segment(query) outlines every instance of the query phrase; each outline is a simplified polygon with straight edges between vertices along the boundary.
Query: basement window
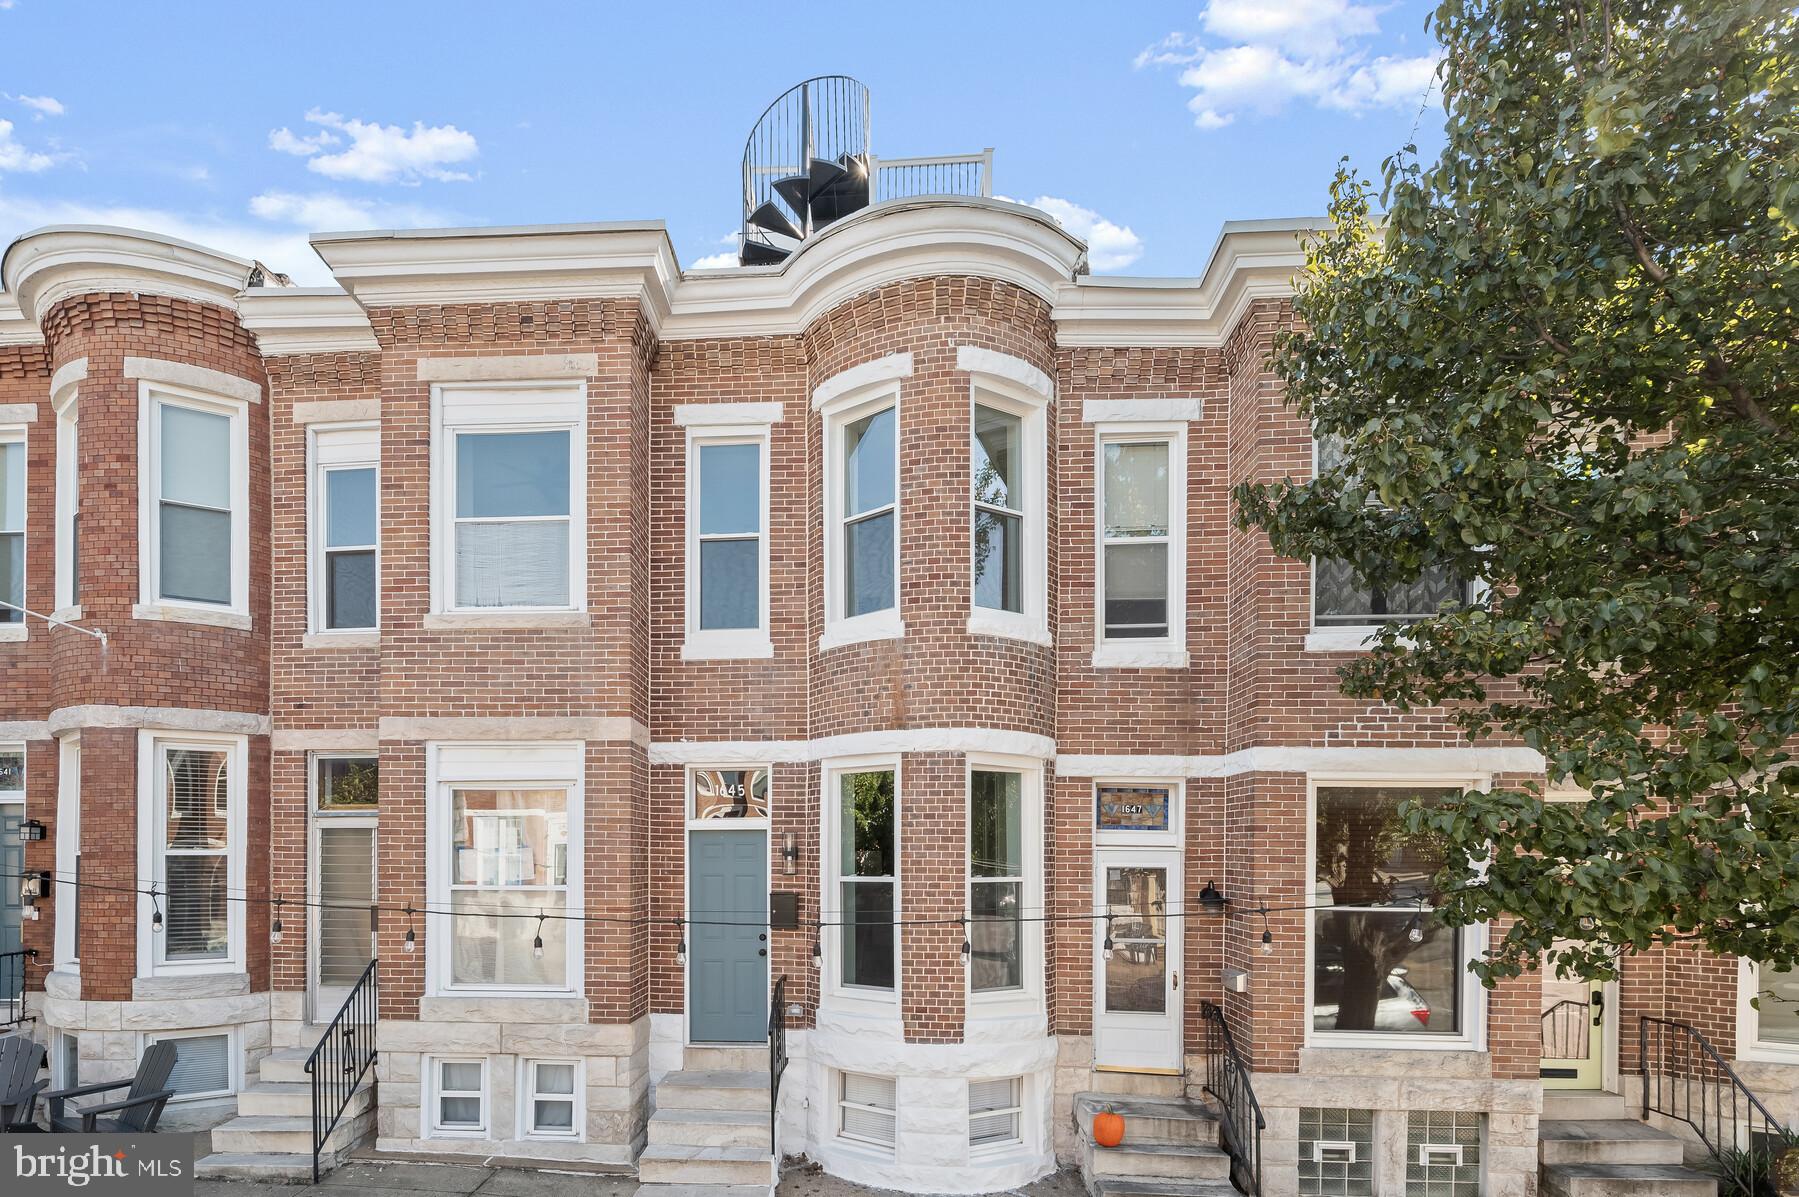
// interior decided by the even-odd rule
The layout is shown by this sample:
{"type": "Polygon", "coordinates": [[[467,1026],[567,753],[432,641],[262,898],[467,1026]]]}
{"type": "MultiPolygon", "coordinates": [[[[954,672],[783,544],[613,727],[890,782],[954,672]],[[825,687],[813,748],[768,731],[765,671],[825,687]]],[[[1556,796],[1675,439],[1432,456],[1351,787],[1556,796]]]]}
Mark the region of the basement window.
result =
{"type": "Polygon", "coordinates": [[[580,1102],[580,1064],[573,1060],[527,1060],[523,1062],[524,1075],[521,1090],[524,1107],[521,1122],[530,1138],[570,1139],[579,1138],[581,1133],[580,1102]]]}
{"type": "Polygon", "coordinates": [[[971,1148],[988,1149],[1016,1145],[1021,1141],[1022,1080],[1017,1077],[969,1081],[969,1143],[971,1148]]]}
{"type": "Polygon", "coordinates": [[[895,1145],[897,1124],[895,1079],[888,1077],[879,1077],[850,1073],[842,1073],[838,1131],[842,1138],[891,1150],[895,1145]]]}
{"type": "Polygon", "coordinates": [[[433,1062],[428,1073],[432,1083],[428,1109],[429,1115],[428,1125],[434,1135],[442,1137],[484,1137],[487,1131],[487,1063],[484,1058],[467,1059],[440,1059],[433,1062]]]}
{"type": "Polygon", "coordinates": [[[172,1042],[176,1049],[176,1062],[168,1083],[175,1096],[173,1100],[195,1100],[228,1095],[234,1091],[233,1078],[231,1036],[228,1032],[175,1036],[159,1036],[146,1042],[145,1047],[161,1042],[172,1042]]]}
{"type": "Polygon", "coordinates": [[[1374,1116],[1370,1110],[1303,1108],[1299,1111],[1298,1193],[1303,1197],[1372,1197],[1375,1191],[1373,1158],[1374,1116]]]}
{"type": "Polygon", "coordinates": [[[1406,1161],[1406,1197],[1480,1197],[1483,1192],[1483,1161],[1486,1118],[1477,1112],[1413,1111],[1408,1114],[1406,1161]]]}

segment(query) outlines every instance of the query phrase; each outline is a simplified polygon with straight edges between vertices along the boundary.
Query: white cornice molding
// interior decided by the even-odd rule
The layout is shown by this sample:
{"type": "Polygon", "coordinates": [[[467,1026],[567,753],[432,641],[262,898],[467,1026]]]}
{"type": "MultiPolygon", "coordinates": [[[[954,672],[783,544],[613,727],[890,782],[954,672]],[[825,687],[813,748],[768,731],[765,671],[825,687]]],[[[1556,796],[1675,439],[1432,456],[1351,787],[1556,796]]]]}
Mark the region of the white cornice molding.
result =
{"type": "Polygon", "coordinates": [[[640,300],[653,327],[662,324],[679,268],[662,222],[615,222],[590,224],[332,233],[317,234],[311,243],[343,288],[364,306],[541,301],[580,298],[627,298],[640,300]]]}
{"type": "Polygon", "coordinates": [[[1022,358],[977,346],[961,345],[957,347],[957,369],[966,372],[986,375],[1022,386],[1045,399],[1054,399],[1054,382],[1048,375],[1022,358]]]}
{"type": "Polygon", "coordinates": [[[0,348],[42,344],[42,335],[35,322],[25,317],[14,296],[0,291],[0,348]]]}
{"type": "Polygon", "coordinates": [[[264,356],[349,352],[376,352],[380,348],[365,311],[348,292],[334,288],[257,288],[240,291],[237,300],[241,323],[255,335],[264,356]]]}
{"type": "Polygon", "coordinates": [[[252,262],[161,234],[104,226],[71,225],[41,228],[16,239],[0,258],[0,287],[13,296],[25,318],[39,326],[51,306],[71,296],[95,292],[156,294],[232,308],[252,269],[252,262]]]}

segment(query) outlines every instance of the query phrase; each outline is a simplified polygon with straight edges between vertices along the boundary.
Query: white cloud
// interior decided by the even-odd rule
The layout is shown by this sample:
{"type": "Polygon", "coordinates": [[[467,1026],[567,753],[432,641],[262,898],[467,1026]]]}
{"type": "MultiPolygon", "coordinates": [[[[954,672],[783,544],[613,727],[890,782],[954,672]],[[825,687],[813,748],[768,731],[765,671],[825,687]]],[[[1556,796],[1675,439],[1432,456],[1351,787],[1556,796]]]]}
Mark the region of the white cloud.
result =
{"type": "Polygon", "coordinates": [[[1049,196],[1040,196],[1031,200],[1019,201],[1048,213],[1067,231],[1087,244],[1089,267],[1098,273],[1120,270],[1137,261],[1145,252],[1144,242],[1130,227],[1116,224],[1092,210],[1065,199],[1049,196]]]}
{"type": "Polygon", "coordinates": [[[471,174],[445,168],[475,158],[480,150],[473,135],[452,125],[428,126],[416,120],[410,129],[351,118],[313,108],[304,115],[307,122],[321,127],[312,134],[296,134],[286,127],[270,131],[269,148],[309,159],[307,168],[326,177],[376,183],[415,184],[423,180],[469,181],[471,174]],[[335,152],[325,152],[348,138],[348,146],[335,152]]]}
{"type": "Polygon", "coordinates": [[[1403,108],[1422,102],[1435,76],[1438,56],[1371,55],[1367,42],[1378,34],[1379,7],[1348,0],[1211,0],[1200,15],[1200,33],[1174,32],[1142,51],[1135,60],[1135,66],[1180,66],[1179,83],[1195,92],[1187,104],[1199,128],[1214,129],[1230,125],[1242,114],[1271,115],[1296,102],[1336,111],[1358,112],[1374,108],[1403,108]]]}
{"type": "Polygon", "coordinates": [[[701,256],[690,264],[690,269],[711,269],[735,267],[740,264],[739,251],[730,251],[701,256]]]}
{"type": "Polygon", "coordinates": [[[451,224],[453,217],[427,207],[373,202],[329,192],[299,193],[271,191],[254,196],[248,204],[251,214],[267,221],[292,224],[312,232],[397,227],[429,227],[451,224]]]}
{"type": "Polygon", "coordinates": [[[53,155],[31,150],[15,139],[13,135],[14,126],[11,121],[0,119],[0,172],[12,171],[16,172],[33,173],[44,170],[55,164],[57,159],[53,155]]]}
{"type": "Polygon", "coordinates": [[[58,100],[50,96],[12,95],[0,92],[0,97],[17,103],[33,110],[35,120],[41,120],[46,116],[62,116],[66,110],[64,105],[58,100]]]}

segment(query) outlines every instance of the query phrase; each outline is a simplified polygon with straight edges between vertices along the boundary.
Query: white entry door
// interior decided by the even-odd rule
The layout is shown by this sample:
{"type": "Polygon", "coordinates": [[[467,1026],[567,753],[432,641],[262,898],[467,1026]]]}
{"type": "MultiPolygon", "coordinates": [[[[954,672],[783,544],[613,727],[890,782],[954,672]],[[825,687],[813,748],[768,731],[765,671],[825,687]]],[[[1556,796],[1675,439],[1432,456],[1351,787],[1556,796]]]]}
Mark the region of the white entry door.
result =
{"type": "Polygon", "coordinates": [[[1095,921],[1095,1004],[1094,1063],[1099,1069],[1179,1074],[1183,1066],[1180,987],[1180,970],[1183,919],[1169,917],[1181,894],[1179,853],[1173,849],[1101,848],[1096,853],[1095,891],[1100,912],[1108,917],[1095,921]]]}
{"type": "Polygon", "coordinates": [[[315,817],[311,852],[313,900],[321,904],[309,913],[312,990],[311,1019],[315,1024],[331,1021],[373,957],[373,931],[370,907],[374,900],[377,822],[372,815],[332,815],[315,817]]]}

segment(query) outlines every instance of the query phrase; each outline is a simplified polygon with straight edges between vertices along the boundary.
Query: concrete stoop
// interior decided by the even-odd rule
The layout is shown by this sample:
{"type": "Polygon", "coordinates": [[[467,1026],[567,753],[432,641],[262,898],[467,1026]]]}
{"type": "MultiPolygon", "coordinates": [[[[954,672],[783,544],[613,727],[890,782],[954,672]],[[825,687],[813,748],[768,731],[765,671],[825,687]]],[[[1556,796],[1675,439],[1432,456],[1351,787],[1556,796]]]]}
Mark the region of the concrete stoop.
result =
{"type": "Polygon", "coordinates": [[[1127,1092],[1081,1092],[1074,1096],[1073,1111],[1078,1143],[1078,1162],[1083,1181],[1090,1197],[1234,1197],[1237,1191],[1230,1182],[1230,1160],[1219,1144],[1219,1124],[1212,1110],[1162,1090],[1146,1095],[1127,1092]],[[1112,1149],[1093,1142],[1091,1130],[1094,1115],[1109,1107],[1125,1119],[1125,1140],[1112,1149]]]}
{"type": "MultiPolygon", "coordinates": [[[[195,1171],[198,1178],[285,1181],[310,1181],[312,1173],[311,1082],[303,1070],[310,1048],[283,1048],[264,1057],[255,1080],[246,1084],[237,1097],[237,1116],[211,1131],[213,1153],[199,1160],[195,1171]]],[[[372,1073],[358,1086],[319,1155],[321,1173],[336,1167],[375,1130],[375,1097],[372,1073]]]]}
{"type": "Polygon", "coordinates": [[[750,1049],[689,1049],[686,1054],[687,1068],[665,1075],[654,1091],[655,1106],[648,1123],[646,1143],[638,1159],[639,1197],[769,1197],[778,1179],[779,1162],[770,1149],[769,1084],[765,1053],[750,1049]]]}
{"type": "Polygon", "coordinates": [[[1714,1175],[1683,1166],[1684,1147],[1680,1139],[1632,1118],[1599,1117],[1574,1119],[1546,1119],[1539,1124],[1540,1187],[1544,1197],[1718,1197],[1718,1180],[1714,1175]]]}

